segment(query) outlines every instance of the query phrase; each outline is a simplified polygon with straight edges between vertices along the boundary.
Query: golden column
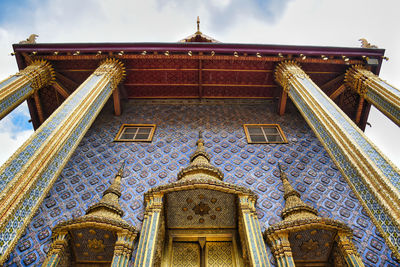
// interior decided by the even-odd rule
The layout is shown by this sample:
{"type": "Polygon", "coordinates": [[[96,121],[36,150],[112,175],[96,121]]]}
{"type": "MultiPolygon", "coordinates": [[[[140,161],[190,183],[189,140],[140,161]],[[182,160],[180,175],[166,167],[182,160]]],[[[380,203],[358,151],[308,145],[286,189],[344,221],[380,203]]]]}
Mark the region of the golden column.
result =
{"type": "Polygon", "coordinates": [[[125,231],[117,233],[117,241],[115,245],[113,258],[112,261],[111,266],[121,267],[125,266],[129,266],[129,261],[131,257],[134,244],[134,241],[137,235],[136,233],[132,233],[128,231],[125,230],[125,231]]]}
{"type": "Polygon", "coordinates": [[[23,70],[12,76],[0,82],[0,120],[4,117],[15,108],[30,96],[34,94],[38,90],[43,87],[50,84],[54,79],[54,72],[51,66],[47,61],[41,60],[37,60],[23,70]]]}
{"type": "Polygon", "coordinates": [[[345,78],[346,84],[354,90],[364,99],[371,103],[395,123],[400,127],[400,91],[396,88],[384,81],[363,66],[359,65],[355,65],[346,71],[345,78]]]}
{"type": "Polygon", "coordinates": [[[345,114],[309,77],[294,61],[285,61],[278,65],[275,72],[275,77],[278,83],[282,86],[330,155],[367,212],[397,257],[399,257],[400,240],[398,238],[400,234],[400,171],[376,147],[354,123],[345,114]]]}
{"type": "Polygon", "coordinates": [[[338,247],[342,254],[348,266],[359,266],[363,267],[365,266],[360,257],[355,246],[352,241],[353,237],[352,234],[351,234],[344,232],[338,232],[336,240],[338,247]]]}
{"type": "Polygon", "coordinates": [[[108,59],[101,64],[89,78],[81,85],[68,98],[12,156],[0,169],[0,264],[4,263],[6,259],[33,216],[77,146],[118,84],[123,78],[125,71],[122,63],[113,59],[108,59]]]}
{"type": "Polygon", "coordinates": [[[161,222],[162,218],[163,198],[163,194],[159,193],[155,194],[151,194],[150,196],[145,197],[146,206],[145,211],[143,223],[141,233],[144,234],[140,237],[135,259],[134,266],[153,266],[154,262],[154,256],[156,251],[157,237],[160,230],[161,222]]]}
{"type": "Polygon", "coordinates": [[[239,196],[240,218],[239,217],[240,222],[243,226],[243,230],[246,236],[245,240],[246,244],[249,249],[248,253],[250,254],[249,257],[251,262],[251,266],[270,266],[266,250],[265,244],[263,239],[260,225],[257,216],[255,206],[255,199],[253,199],[248,196],[243,195],[239,196]]]}

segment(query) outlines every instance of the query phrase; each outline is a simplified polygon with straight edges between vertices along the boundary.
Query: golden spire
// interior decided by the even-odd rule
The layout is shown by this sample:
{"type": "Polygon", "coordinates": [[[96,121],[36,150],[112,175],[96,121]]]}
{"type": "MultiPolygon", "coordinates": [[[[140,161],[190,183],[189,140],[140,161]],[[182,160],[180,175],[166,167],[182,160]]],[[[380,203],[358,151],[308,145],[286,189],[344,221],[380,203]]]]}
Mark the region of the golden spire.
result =
{"type": "Polygon", "coordinates": [[[202,34],[200,31],[200,19],[198,15],[197,18],[197,32],[194,34],[198,35],[196,34],[202,34]]]}
{"type": "Polygon", "coordinates": [[[208,36],[204,34],[200,31],[200,19],[198,15],[197,18],[197,31],[193,34],[185,38],[180,40],[179,42],[185,42],[183,43],[190,42],[207,42],[216,43],[220,43],[220,42],[211,37],[208,36]]]}
{"type": "Polygon", "coordinates": [[[280,163],[278,163],[280,174],[281,179],[283,184],[284,190],[285,207],[282,211],[281,216],[284,221],[291,221],[299,219],[313,218],[317,218],[317,211],[313,208],[306,204],[301,200],[300,195],[297,191],[293,189],[285,173],[282,169],[280,163]]]}
{"type": "Polygon", "coordinates": [[[198,177],[203,178],[210,179],[214,179],[223,180],[223,173],[217,168],[210,163],[210,157],[206,151],[205,152],[204,141],[202,137],[202,131],[199,131],[199,138],[196,143],[197,148],[193,155],[191,156],[190,161],[190,165],[185,168],[180,170],[177,176],[178,180],[185,178],[186,179],[198,177]]]}
{"type": "Polygon", "coordinates": [[[108,189],[105,190],[101,199],[99,202],[89,207],[87,211],[86,210],[86,215],[97,215],[103,217],[108,217],[117,218],[121,219],[124,213],[119,203],[119,199],[121,195],[121,178],[123,177],[123,173],[125,164],[125,162],[123,162],[113,182],[108,189]]]}

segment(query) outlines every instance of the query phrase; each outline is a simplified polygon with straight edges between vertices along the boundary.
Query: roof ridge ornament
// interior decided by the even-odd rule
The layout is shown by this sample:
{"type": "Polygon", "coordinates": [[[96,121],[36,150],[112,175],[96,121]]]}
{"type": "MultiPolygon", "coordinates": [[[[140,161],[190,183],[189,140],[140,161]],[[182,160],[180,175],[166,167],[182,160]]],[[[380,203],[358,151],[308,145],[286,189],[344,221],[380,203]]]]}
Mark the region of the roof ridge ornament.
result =
{"type": "Polygon", "coordinates": [[[364,48],[373,48],[377,49],[378,47],[379,46],[373,45],[367,41],[368,40],[364,38],[360,38],[359,40],[361,43],[361,47],[364,48]]]}
{"type": "Polygon", "coordinates": [[[220,41],[216,40],[215,39],[204,34],[200,31],[200,19],[198,15],[197,17],[197,22],[196,20],[197,26],[197,30],[194,34],[190,35],[187,37],[178,41],[183,43],[190,42],[216,43],[220,43],[220,41]]]}
{"type": "Polygon", "coordinates": [[[198,15],[197,17],[197,32],[194,34],[198,35],[202,34],[200,30],[200,19],[198,15]]]}
{"type": "Polygon", "coordinates": [[[36,34],[32,34],[25,40],[23,40],[18,43],[21,44],[36,44],[36,38],[40,36],[36,34]]]}

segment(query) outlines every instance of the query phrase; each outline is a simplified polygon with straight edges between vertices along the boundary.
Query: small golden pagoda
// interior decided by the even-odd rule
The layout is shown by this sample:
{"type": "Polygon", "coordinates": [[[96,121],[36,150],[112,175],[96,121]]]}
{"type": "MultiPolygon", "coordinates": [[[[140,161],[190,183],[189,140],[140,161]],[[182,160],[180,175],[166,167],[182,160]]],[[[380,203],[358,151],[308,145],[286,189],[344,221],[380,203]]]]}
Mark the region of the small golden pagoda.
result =
{"type": "Polygon", "coordinates": [[[345,224],[339,221],[328,218],[319,217],[317,211],[302,201],[298,192],[294,190],[280,164],[279,165],[280,176],[283,183],[285,206],[281,213],[282,221],[269,227],[264,233],[264,236],[269,245],[276,260],[276,266],[364,266],[352,241],[352,230],[345,224]]]}
{"type": "Polygon", "coordinates": [[[89,207],[84,216],[74,219],[62,222],[55,226],[53,230],[53,243],[45,261],[42,266],[109,266],[115,264],[118,266],[127,266],[132,252],[134,241],[138,233],[136,229],[125,221],[122,217],[124,213],[120,206],[119,201],[121,194],[121,179],[123,176],[124,163],[118,172],[109,188],[104,191],[101,200],[97,203],[89,207]]]}

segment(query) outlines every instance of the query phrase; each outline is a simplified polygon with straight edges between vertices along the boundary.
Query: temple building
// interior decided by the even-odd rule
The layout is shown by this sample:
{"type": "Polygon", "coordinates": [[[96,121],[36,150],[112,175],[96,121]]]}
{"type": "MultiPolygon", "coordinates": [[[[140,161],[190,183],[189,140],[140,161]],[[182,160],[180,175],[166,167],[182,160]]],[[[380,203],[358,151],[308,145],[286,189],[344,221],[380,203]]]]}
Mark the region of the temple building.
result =
{"type": "Polygon", "coordinates": [[[19,72],[0,82],[0,120],[26,99],[35,131],[0,169],[0,265],[7,266],[335,266],[400,266],[400,171],[364,134],[371,105],[375,106],[396,124],[400,126],[400,91],[378,76],[386,52],[365,42],[361,48],[224,43],[201,33],[198,20],[196,33],[174,43],[35,43],[35,36],[22,43],[13,45],[19,72]]]}

